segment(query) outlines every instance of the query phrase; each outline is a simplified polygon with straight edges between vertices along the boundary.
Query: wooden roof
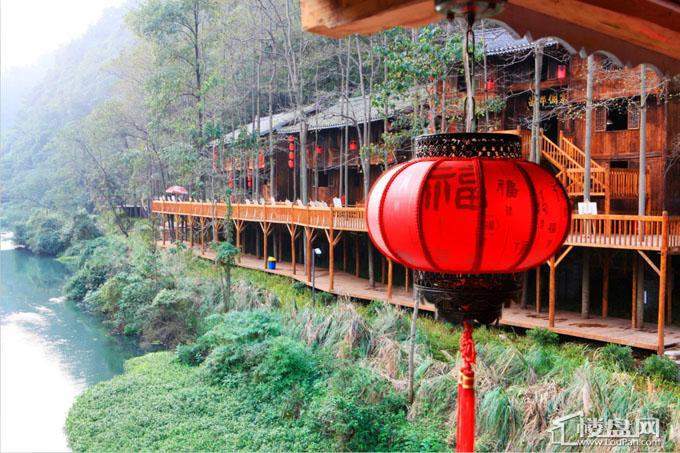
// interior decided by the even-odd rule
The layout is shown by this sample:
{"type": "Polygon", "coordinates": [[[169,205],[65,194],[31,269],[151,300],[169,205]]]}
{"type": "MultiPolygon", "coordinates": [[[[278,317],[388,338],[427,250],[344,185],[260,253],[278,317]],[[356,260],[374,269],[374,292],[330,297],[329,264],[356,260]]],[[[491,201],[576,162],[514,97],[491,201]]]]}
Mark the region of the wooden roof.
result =
{"type": "MultiPolygon", "coordinates": [[[[647,63],[665,73],[673,75],[680,73],[680,2],[673,0],[509,0],[504,9],[494,20],[506,25],[519,36],[525,36],[534,40],[543,37],[557,37],[575,50],[589,53],[601,51],[630,66],[647,63]]],[[[369,34],[397,26],[414,27],[442,20],[443,16],[435,12],[433,0],[301,0],[302,27],[307,31],[335,38],[357,33],[369,34]]]]}

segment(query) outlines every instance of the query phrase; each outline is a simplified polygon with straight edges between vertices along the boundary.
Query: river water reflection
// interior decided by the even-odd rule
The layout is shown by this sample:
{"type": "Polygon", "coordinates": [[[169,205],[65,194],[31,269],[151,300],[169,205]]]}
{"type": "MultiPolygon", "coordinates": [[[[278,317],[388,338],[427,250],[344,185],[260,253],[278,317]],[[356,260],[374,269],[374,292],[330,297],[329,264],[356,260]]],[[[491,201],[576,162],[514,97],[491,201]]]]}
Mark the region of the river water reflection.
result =
{"type": "Polygon", "coordinates": [[[61,297],[62,288],[69,271],[57,260],[35,256],[21,249],[15,249],[7,234],[2,234],[0,245],[0,451],[62,451],[68,449],[63,427],[68,410],[76,396],[89,386],[123,372],[123,361],[137,353],[133,346],[109,335],[96,319],[82,312],[61,297]]]}

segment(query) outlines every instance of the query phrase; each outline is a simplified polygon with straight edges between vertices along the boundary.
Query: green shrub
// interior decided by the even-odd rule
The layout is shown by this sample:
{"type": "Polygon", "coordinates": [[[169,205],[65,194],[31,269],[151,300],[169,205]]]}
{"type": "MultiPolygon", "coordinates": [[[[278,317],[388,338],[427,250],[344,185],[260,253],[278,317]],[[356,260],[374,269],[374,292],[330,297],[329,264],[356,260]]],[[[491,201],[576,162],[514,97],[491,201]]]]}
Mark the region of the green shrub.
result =
{"type": "MultiPolygon", "coordinates": [[[[253,311],[232,311],[226,314],[208,317],[207,324],[212,326],[207,332],[197,338],[193,344],[178,346],[176,350],[178,360],[183,363],[191,365],[197,365],[203,362],[211,353],[215,349],[220,346],[227,346],[239,349],[248,342],[260,343],[266,338],[280,335],[281,331],[280,318],[271,312],[263,310],[255,310],[253,311]]],[[[214,362],[212,368],[228,362],[228,354],[236,353],[226,348],[210,360],[214,362]]],[[[221,380],[221,374],[216,380],[221,380]]],[[[215,371],[218,375],[221,371],[215,371]]]]}
{"type": "Polygon", "coordinates": [[[336,299],[336,297],[334,294],[323,291],[318,291],[315,296],[317,301],[324,305],[329,305],[333,303],[336,299]]]}
{"type": "Polygon", "coordinates": [[[326,395],[316,403],[311,419],[318,430],[335,441],[338,450],[361,451],[384,451],[395,447],[399,442],[398,436],[400,427],[404,420],[406,408],[405,395],[396,393],[390,383],[370,370],[356,365],[345,364],[338,367],[338,371],[331,377],[326,395]]]}
{"type": "Polygon", "coordinates": [[[287,337],[281,336],[272,339],[262,360],[256,367],[254,371],[254,377],[257,382],[267,383],[272,392],[286,391],[297,385],[307,387],[318,375],[317,367],[318,361],[317,357],[310,351],[308,347],[300,342],[287,337]]]}
{"type": "Polygon", "coordinates": [[[83,301],[89,292],[97,289],[106,282],[112,270],[110,265],[103,263],[90,263],[79,270],[67,280],[64,288],[65,296],[70,300],[78,302],[83,301]]]}
{"type": "Polygon", "coordinates": [[[670,382],[679,382],[679,372],[677,364],[666,356],[651,355],[644,360],[642,364],[642,373],[647,376],[654,377],[670,382]]]}
{"type": "Polygon", "coordinates": [[[614,344],[609,344],[599,349],[599,358],[604,366],[611,370],[618,371],[630,371],[634,369],[635,365],[635,360],[632,353],[632,349],[627,346],[622,346],[614,344]]]}
{"type": "Polygon", "coordinates": [[[306,283],[299,281],[295,281],[291,286],[295,291],[300,292],[304,292],[308,290],[309,288],[306,283]]]}
{"type": "Polygon", "coordinates": [[[101,232],[97,226],[93,217],[83,211],[82,211],[75,214],[68,229],[68,236],[71,242],[91,240],[101,236],[101,232]]]}
{"type": "Polygon", "coordinates": [[[526,331],[526,335],[532,340],[539,345],[544,346],[550,345],[554,345],[558,344],[559,340],[559,335],[546,329],[542,328],[534,328],[526,331]]]}
{"type": "MultiPolygon", "coordinates": [[[[145,342],[149,344],[161,344],[169,347],[173,347],[178,344],[190,340],[197,331],[198,317],[196,306],[190,295],[186,292],[180,290],[163,288],[157,293],[150,304],[142,304],[135,316],[143,324],[142,335],[145,342]]],[[[150,296],[158,286],[148,286],[150,296]]],[[[143,293],[141,297],[147,297],[143,293]]]]}

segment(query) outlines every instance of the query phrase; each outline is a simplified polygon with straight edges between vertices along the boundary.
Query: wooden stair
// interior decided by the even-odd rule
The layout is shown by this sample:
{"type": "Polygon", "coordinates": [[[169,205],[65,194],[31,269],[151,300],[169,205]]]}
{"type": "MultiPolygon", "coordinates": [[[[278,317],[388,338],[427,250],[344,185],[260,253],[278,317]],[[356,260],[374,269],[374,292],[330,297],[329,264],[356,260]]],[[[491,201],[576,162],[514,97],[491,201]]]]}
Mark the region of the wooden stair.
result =
{"type": "MultiPolygon", "coordinates": [[[[557,177],[564,185],[570,197],[577,197],[583,195],[584,186],[583,182],[585,171],[585,167],[586,157],[584,152],[571,141],[560,134],[559,145],[554,142],[541,133],[539,144],[542,156],[554,166],[557,170],[557,177]]],[[[591,158],[590,195],[607,197],[608,189],[608,179],[607,169],[591,158]]]]}

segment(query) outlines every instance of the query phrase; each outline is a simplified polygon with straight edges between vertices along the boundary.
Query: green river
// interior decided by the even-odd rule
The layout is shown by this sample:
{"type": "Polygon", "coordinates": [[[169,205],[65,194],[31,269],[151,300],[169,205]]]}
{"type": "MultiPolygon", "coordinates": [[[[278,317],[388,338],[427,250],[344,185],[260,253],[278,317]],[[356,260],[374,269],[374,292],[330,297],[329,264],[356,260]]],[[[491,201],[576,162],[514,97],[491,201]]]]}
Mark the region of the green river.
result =
{"type": "Polygon", "coordinates": [[[75,399],[85,388],[122,372],[124,361],[138,352],[133,346],[109,335],[97,320],[79,310],[60,296],[62,288],[69,271],[57,260],[35,256],[25,250],[14,248],[8,234],[0,233],[0,451],[68,451],[64,430],[64,423],[69,408],[75,399]]]}

